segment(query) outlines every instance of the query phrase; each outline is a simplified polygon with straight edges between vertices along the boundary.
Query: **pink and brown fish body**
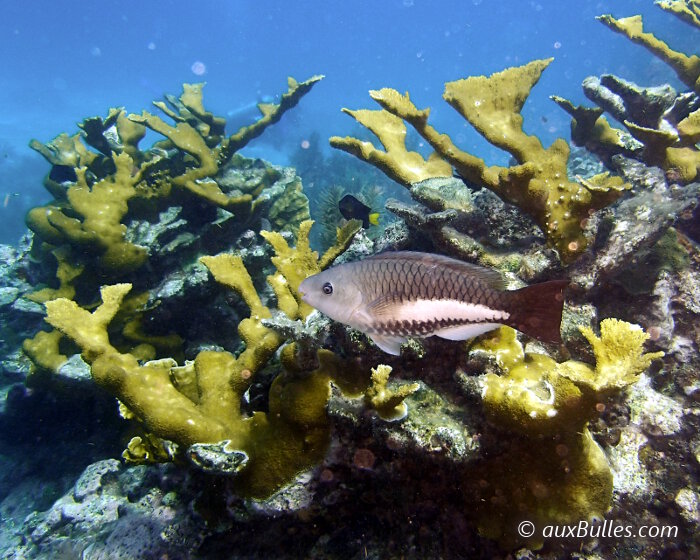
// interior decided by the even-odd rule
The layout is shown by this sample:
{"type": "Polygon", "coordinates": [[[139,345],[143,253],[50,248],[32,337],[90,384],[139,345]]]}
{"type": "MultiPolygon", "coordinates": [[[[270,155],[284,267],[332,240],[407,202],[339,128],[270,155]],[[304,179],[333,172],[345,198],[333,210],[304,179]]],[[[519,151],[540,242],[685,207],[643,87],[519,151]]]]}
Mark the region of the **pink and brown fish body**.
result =
{"type": "Polygon", "coordinates": [[[511,291],[505,290],[502,278],[498,272],[443,256],[417,252],[388,252],[359,261],[338,265],[308,278],[301,283],[299,290],[303,300],[331,318],[365,332],[383,351],[399,356],[401,344],[409,337],[426,337],[435,335],[450,340],[466,340],[503,325],[511,326],[530,336],[546,342],[559,342],[564,289],[569,282],[554,280],[511,291]]]}

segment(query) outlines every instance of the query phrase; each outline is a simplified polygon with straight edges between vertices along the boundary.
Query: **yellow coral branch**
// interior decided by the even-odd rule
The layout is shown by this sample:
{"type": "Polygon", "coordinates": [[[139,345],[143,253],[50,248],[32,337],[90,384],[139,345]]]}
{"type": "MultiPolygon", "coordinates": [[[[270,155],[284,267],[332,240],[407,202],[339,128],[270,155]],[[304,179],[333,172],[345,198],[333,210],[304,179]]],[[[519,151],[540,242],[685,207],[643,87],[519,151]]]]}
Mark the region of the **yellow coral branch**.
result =
{"type": "Polygon", "coordinates": [[[697,0],[657,0],[655,3],[664,10],[673,13],[686,22],[695,27],[700,28],[700,2],[697,0]]]}
{"type": "Polygon", "coordinates": [[[107,327],[118,310],[123,299],[133,286],[125,283],[102,287],[101,294],[103,303],[92,313],[79,307],[74,301],[61,298],[46,302],[47,316],[47,322],[72,339],[80,346],[86,356],[86,361],[91,361],[99,355],[116,350],[111,346],[107,333],[107,327]]]}
{"type": "Polygon", "coordinates": [[[565,372],[566,375],[578,384],[584,384],[595,391],[619,389],[636,381],[641,373],[647,369],[653,360],[659,359],[664,356],[664,352],[644,353],[643,346],[649,336],[641,327],[616,319],[604,319],[600,325],[601,334],[599,338],[589,327],[579,327],[582,333],[592,346],[596,360],[595,375],[588,375],[574,374],[565,372]]]}
{"type": "MultiPolygon", "coordinates": [[[[648,336],[638,326],[612,319],[601,322],[601,336],[597,337],[588,327],[580,329],[594,348],[596,367],[570,360],[560,364],[544,354],[524,353],[513,329],[502,326],[495,335],[483,339],[472,347],[472,352],[484,352],[496,359],[503,375],[489,373],[482,377],[484,406],[487,417],[495,424],[515,430],[523,436],[512,440],[506,448],[486,458],[483,464],[468,470],[468,477],[481,481],[475,495],[476,519],[482,533],[512,548],[524,540],[513,530],[524,517],[538,526],[571,524],[594,515],[602,516],[610,506],[613,490],[613,477],[604,453],[589,432],[588,423],[596,414],[596,403],[633,382],[661,353],[643,353],[643,345],[648,336]],[[514,461],[520,466],[513,470],[514,461]]],[[[535,535],[525,541],[531,546],[542,546],[542,539],[535,535]]]]}
{"type": "Polygon", "coordinates": [[[56,371],[68,360],[67,356],[60,353],[59,344],[64,335],[59,330],[53,330],[49,332],[39,331],[33,338],[24,340],[22,346],[23,350],[29,357],[33,363],[43,369],[50,371],[56,371]]]}
{"type": "Polygon", "coordinates": [[[427,160],[417,152],[407,150],[405,143],[407,132],[402,119],[385,110],[360,110],[354,111],[344,108],[343,111],[373,132],[377,136],[386,151],[378,150],[371,142],[363,141],[350,137],[343,138],[335,136],[330,138],[330,144],[334,147],[350,153],[382,170],[386,175],[399,183],[406,185],[434,177],[441,177],[452,176],[452,167],[433,153],[427,160]]]}
{"type": "Polygon", "coordinates": [[[336,229],[336,243],[326,250],[319,260],[319,266],[320,270],[324,270],[330,266],[338,256],[345,252],[352,242],[356,233],[360,230],[362,223],[358,220],[350,220],[342,226],[336,229]]]}
{"type": "Polygon", "coordinates": [[[398,420],[404,418],[407,414],[408,410],[405,399],[417,391],[421,386],[416,383],[406,384],[396,387],[390,388],[388,385],[389,378],[392,368],[387,365],[381,364],[371,370],[371,384],[365,391],[365,402],[368,406],[376,411],[382,419],[389,420],[398,420]]]}
{"type": "Polygon", "coordinates": [[[251,311],[251,316],[265,318],[270,316],[269,309],[263,305],[254,286],[251,278],[240,256],[229,254],[222,254],[215,256],[204,256],[199,259],[207,267],[218,282],[225,285],[239,293],[251,311]]]}
{"type": "Polygon", "coordinates": [[[219,154],[221,161],[228,161],[233,154],[249,143],[252,139],[257,137],[269,126],[277,122],[285,112],[295,106],[304,95],[309,92],[314,85],[325,77],[322,75],[316,75],[302,82],[298,82],[292,77],[288,77],[288,91],[282,95],[279,104],[259,104],[259,109],[263,116],[252,124],[241,129],[222,142],[219,154]]]}
{"type": "Polygon", "coordinates": [[[601,15],[597,19],[614,31],[625,35],[632,41],[641,45],[670,66],[676,73],[681,81],[700,94],[700,57],[694,55],[688,56],[672,49],[663,41],[659,39],[651,33],[644,32],[642,19],[640,15],[631,16],[626,18],[616,19],[610,15],[601,15]]]}

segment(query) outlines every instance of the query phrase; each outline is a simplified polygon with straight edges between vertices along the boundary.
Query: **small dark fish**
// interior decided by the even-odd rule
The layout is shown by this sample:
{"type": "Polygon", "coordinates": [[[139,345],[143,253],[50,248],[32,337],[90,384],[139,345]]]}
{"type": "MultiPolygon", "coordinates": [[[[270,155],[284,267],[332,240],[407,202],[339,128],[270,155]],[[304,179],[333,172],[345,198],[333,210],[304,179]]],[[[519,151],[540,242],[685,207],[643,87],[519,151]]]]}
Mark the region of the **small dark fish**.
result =
{"type": "Polygon", "coordinates": [[[363,228],[368,229],[371,223],[373,225],[378,225],[379,213],[372,213],[370,208],[351,194],[346,194],[339,202],[339,210],[342,216],[347,220],[356,219],[361,220],[363,224],[363,228]]]}
{"type": "Polygon", "coordinates": [[[364,332],[383,350],[394,355],[399,355],[401,345],[409,337],[426,337],[434,335],[451,340],[466,340],[503,325],[511,326],[530,336],[546,342],[561,342],[560,327],[564,300],[563,291],[568,284],[566,280],[550,281],[511,291],[505,290],[503,280],[498,272],[443,256],[416,252],[388,252],[359,261],[338,265],[304,280],[298,288],[303,300],[331,318],[364,332]]]}

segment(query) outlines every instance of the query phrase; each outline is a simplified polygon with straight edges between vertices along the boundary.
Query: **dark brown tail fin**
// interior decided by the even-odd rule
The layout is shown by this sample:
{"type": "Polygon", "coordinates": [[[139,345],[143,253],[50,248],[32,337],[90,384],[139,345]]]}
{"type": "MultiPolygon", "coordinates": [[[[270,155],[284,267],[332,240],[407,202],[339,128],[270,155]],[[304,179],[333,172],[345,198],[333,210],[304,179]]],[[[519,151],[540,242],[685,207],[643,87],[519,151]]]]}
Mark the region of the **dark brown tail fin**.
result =
{"type": "Polygon", "coordinates": [[[563,291],[570,282],[564,280],[554,280],[525,287],[511,292],[507,292],[510,296],[510,304],[509,308],[510,316],[507,324],[529,336],[540,340],[544,342],[557,343],[561,342],[560,330],[564,300],[563,291]]]}

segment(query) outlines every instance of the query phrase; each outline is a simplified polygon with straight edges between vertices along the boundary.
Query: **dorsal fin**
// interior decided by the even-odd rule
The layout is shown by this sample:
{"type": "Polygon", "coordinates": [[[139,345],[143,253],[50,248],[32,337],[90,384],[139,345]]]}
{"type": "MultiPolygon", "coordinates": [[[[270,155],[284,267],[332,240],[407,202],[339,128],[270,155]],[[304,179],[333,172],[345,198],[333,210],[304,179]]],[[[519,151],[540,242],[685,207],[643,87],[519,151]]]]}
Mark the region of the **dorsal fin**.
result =
{"type": "Polygon", "coordinates": [[[367,258],[366,260],[395,260],[419,262],[427,266],[433,265],[450,269],[459,274],[470,275],[481,281],[490,287],[497,290],[506,290],[505,282],[501,274],[497,271],[441,255],[420,252],[406,251],[387,251],[367,258]]]}

